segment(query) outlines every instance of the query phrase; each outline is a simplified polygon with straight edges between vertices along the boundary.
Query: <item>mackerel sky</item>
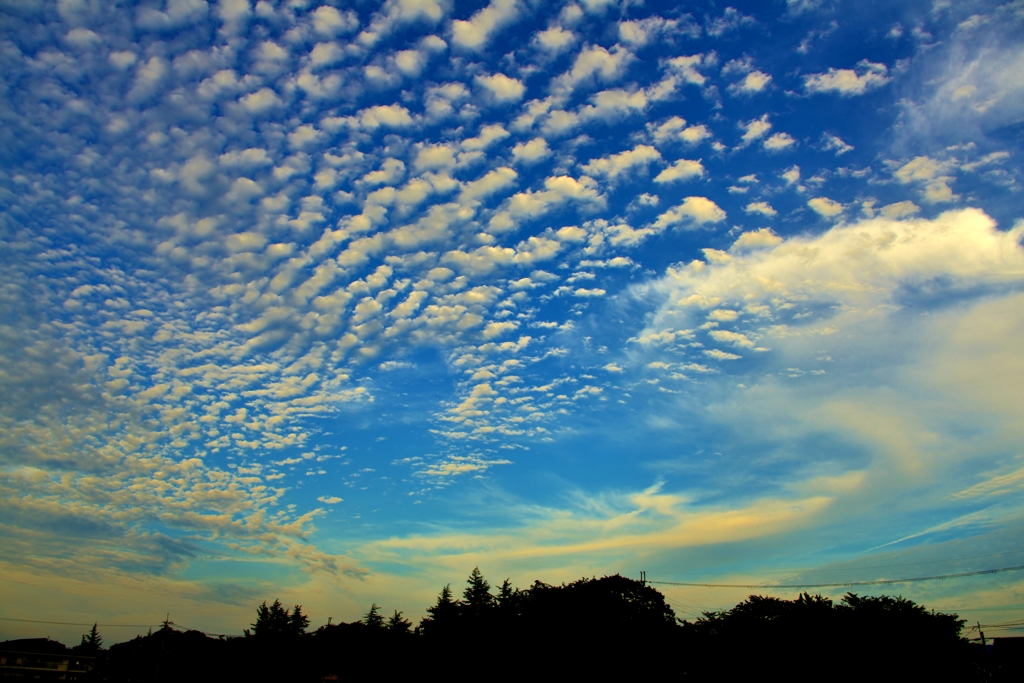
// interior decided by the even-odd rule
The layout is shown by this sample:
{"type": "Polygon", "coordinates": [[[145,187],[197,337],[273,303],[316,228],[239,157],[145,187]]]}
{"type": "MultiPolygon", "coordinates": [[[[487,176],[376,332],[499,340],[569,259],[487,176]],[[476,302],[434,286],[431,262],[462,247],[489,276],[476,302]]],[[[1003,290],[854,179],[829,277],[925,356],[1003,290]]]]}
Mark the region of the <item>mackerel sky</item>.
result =
{"type": "MultiPolygon", "coordinates": [[[[186,626],[236,634],[264,598],[303,604],[315,623],[356,619],[374,602],[417,619],[439,589],[479,566],[491,581],[553,582],[609,573],[685,582],[840,582],[952,573],[1024,564],[1024,267],[1021,153],[1024,136],[1024,3],[794,0],[768,2],[442,1],[334,2],[0,0],[0,586],[6,618],[154,624],[169,610],[186,626]]],[[[1024,582],[1012,574],[882,588],[992,623],[1024,615],[1024,582]]],[[[665,588],[681,617],[733,604],[752,590],[665,588]]],[[[0,636],[42,634],[75,639],[80,629],[2,621],[0,636]]],[[[110,628],[110,643],[134,633],[110,628]]]]}

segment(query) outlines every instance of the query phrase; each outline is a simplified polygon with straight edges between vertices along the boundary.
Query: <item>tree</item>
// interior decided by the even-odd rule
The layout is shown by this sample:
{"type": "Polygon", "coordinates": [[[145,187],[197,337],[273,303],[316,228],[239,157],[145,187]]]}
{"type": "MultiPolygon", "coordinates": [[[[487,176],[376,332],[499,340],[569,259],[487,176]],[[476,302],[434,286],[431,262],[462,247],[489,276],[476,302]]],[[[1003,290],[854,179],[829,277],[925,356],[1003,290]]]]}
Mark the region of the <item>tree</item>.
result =
{"type": "Polygon", "coordinates": [[[301,605],[296,605],[289,618],[288,629],[293,635],[303,635],[309,624],[309,618],[301,612],[301,605]]]}
{"type": "Polygon", "coordinates": [[[438,597],[436,604],[426,610],[429,615],[422,619],[418,630],[427,633],[442,632],[453,627],[457,622],[461,606],[461,602],[453,599],[450,584],[444,587],[438,597]]]}
{"type": "Polygon", "coordinates": [[[379,607],[373,602],[370,609],[363,619],[363,623],[372,628],[376,629],[383,628],[384,624],[384,617],[378,613],[379,607]]]}
{"type": "MultiPolygon", "coordinates": [[[[257,621],[251,625],[252,630],[251,635],[256,636],[281,636],[290,632],[290,618],[289,611],[281,605],[280,601],[275,599],[274,603],[268,606],[265,600],[257,610],[257,621]]],[[[246,635],[251,633],[246,629],[246,635]]]]}
{"type": "Polygon", "coordinates": [[[93,654],[102,650],[102,638],[98,632],[98,624],[95,623],[88,634],[83,634],[79,649],[93,654]]]}
{"type": "Polygon", "coordinates": [[[490,592],[490,585],[484,578],[478,567],[474,567],[467,580],[467,586],[464,590],[464,604],[468,608],[469,612],[475,616],[479,616],[493,606],[494,602],[494,597],[490,592]]]}
{"type": "Polygon", "coordinates": [[[395,610],[394,614],[388,619],[386,626],[388,631],[396,633],[409,633],[413,624],[409,620],[403,619],[401,611],[395,610]]]}

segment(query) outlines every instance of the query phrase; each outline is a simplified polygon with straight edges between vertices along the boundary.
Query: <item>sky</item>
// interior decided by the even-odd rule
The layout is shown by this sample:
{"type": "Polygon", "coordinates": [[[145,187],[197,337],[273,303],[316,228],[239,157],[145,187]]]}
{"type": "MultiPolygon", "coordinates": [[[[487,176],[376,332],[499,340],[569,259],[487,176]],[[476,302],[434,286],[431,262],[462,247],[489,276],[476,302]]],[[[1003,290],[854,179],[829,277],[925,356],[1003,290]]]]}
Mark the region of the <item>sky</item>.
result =
{"type": "MultiPolygon", "coordinates": [[[[0,638],[48,635],[73,643],[85,629],[22,620],[99,624],[107,643],[126,639],[165,619],[213,633],[240,633],[264,599],[303,605],[313,624],[358,619],[374,603],[418,619],[446,583],[458,588],[473,567],[522,587],[615,573],[661,581],[770,584],[898,579],[1024,565],[1024,266],[1021,152],[1024,146],[1024,2],[991,1],[537,2],[178,0],[143,2],[0,0],[0,592],[0,638]]],[[[861,593],[899,594],[989,625],[1024,618],[1024,573],[864,588],[861,593]]],[[[681,618],[730,606],[756,590],[660,586],[681,618]]]]}

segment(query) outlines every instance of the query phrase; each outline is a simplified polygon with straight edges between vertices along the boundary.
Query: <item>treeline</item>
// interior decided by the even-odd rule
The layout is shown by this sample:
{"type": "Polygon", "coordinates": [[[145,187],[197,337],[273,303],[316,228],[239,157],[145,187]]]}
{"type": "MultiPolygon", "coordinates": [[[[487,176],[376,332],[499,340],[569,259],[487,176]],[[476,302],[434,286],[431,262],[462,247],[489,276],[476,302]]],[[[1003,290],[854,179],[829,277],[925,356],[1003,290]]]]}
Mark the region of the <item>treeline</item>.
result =
{"type": "MultiPolygon", "coordinates": [[[[772,676],[793,680],[930,680],[983,681],[1000,679],[991,662],[962,636],[964,621],[955,614],[936,613],[903,598],[846,595],[841,602],[805,594],[794,600],[752,596],[732,609],[705,613],[695,621],[679,620],[660,592],[647,584],[617,575],[581,580],[555,586],[538,581],[526,589],[513,588],[506,579],[495,591],[476,568],[458,597],[447,585],[416,627],[397,610],[386,616],[375,603],[359,622],[324,625],[311,632],[301,606],[286,609],[278,600],[258,607],[255,621],[240,638],[211,638],[198,631],[179,631],[170,626],[104,650],[94,678],[119,683],[173,681],[330,681],[362,676],[420,676],[501,680],[516,677],[601,677],[665,675],[696,680],[728,680],[772,676]]],[[[95,631],[82,643],[99,641],[95,631]]]]}

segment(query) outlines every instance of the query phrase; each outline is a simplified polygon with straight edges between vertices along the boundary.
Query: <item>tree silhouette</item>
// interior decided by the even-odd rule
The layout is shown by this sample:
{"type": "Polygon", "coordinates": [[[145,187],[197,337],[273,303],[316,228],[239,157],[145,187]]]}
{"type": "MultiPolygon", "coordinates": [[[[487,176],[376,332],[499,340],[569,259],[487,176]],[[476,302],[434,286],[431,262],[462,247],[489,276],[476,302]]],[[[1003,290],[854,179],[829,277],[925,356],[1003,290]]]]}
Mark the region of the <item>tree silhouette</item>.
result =
{"type": "Polygon", "coordinates": [[[301,612],[301,605],[295,605],[294,609],[289,617],[288,630],[294,635],[303,635],[309,624],[309,618],[301,612]]]}
{"type": "Polygon", "coordinates": [[[251,625],[252,631],[246,630],[246,634],[261,637],[270,637],[286,635],[292,632],[290,616],[288,610],[282,606],[279,600],[275,599],[272,605],[268,606],[265,600],[257,609],[257,621],[251,625]]]}
{"type": "Polygon", "coordinates": [[[461,605],[459,601],[453,599],[450,583],[441,590],[435,605],[426,609],[428,615],[423,618],[417,630],[423,633],[429,633],[448,632],[454,628],[458,622],[459,612],[461,605]]]}
{"type": "Polygon", "coordinates": [[[95,623],[88,634],[83,634],[81,642],[77,649],[86,653],[95,654],[102,650],[102,638],[98,632],[98,624],[95,623]]]}
{"type": "Polygon", "coordinates": [[[387,620],[386,627],[388,631],[396,633],[411,633],[412,622],[402,618],[402,611],[395,610],[394,614],[387,620]]]}
{"type": "Polygon", "coordinates": [[[486,610],[494,604],[494,597],[490,592],[490,585],[484,578],[478,567],[474,567],[467,580],[467,586],[464,590],[463,596],[464,600],[464,605],[472,612],[480,613],[486,610]]]}
{"type": "Polygon", "coordinates": [[[372,603],[371,607],[367,614],[363,618],[362,622],[373,629],[379,629],[384,627],[384,617],[378,613],[379,607],[376,603],[372,603]]]}

